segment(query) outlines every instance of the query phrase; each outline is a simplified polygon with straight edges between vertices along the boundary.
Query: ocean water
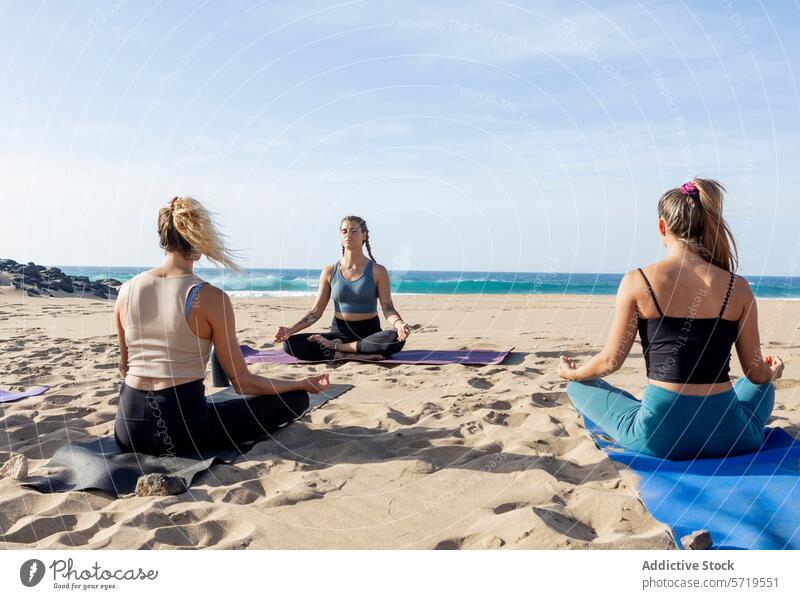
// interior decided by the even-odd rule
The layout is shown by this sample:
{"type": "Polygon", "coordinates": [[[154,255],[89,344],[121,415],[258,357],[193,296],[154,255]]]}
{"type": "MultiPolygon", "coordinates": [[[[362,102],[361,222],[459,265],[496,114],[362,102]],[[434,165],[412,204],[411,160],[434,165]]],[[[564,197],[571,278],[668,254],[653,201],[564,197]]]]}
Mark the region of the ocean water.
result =
{"type": "MultiPolygon", "coordinates": [[[[603,273],[503,272],[411,271],[390,272],[393,294],[550,294],[615,295],[622,274],[603,273]]],[[[299,269],[250,269],[236,276],[219,269],[200,268],[195,271],[202,278],[234,295],[255,296],[314,295],[317,289],[320,271],[299,269]]],[[[800,299],[800,277],[746,276],[757,298],[800,299]]],[[[59,266],[65,273],[75,276],[86,276],[94,280],[110,277],[124,282],[149,267],[59,266]]]]}

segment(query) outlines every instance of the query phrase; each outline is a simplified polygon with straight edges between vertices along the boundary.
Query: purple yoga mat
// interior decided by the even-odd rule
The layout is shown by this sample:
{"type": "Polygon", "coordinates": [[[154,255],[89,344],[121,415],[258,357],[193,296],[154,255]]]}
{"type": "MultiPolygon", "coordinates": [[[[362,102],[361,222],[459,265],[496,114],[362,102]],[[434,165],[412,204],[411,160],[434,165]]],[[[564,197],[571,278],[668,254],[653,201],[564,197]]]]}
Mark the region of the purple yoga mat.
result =
{"type": "Polygon", "coordinates": [[[0,402],[9,402],[18,400],[27,397],[38,395],[48,390],[48,386],[38,386],[19,392],[9,392],[0,390],[0,402]]]}
{"type": "MultiPolygon", "coordinates": [[[[493,365],[500,364],[514,348],[512,347],[505,351],[485,350],[419,350],[401,351],[395,354],[390,358],[375,362],[381,364],[395,364],[438,365],[452,364],[473,365],[493,365]]],[[[259,350],[243,345],[241,349],[247,363],[299,364],[315,362],[298,359],[286,353],[281,349],[269,349],[259,350]]],[[[372,362],[353,357],[353,361],[372,362]]]]}

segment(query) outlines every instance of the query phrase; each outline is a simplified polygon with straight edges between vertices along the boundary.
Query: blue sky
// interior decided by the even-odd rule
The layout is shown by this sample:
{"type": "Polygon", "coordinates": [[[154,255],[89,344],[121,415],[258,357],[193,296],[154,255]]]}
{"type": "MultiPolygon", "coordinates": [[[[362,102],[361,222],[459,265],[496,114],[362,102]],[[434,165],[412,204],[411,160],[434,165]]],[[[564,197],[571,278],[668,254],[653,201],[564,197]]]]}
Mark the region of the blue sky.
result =
{"type": "Polygon", "coordinates": [[[175,194],[194,195],[218,214],[232,246],[242,251],[249,266],[315,268],[336,259],[338,218],[350,212],[367,218],[377,260],[396,269],[619,272],[659,259],[661,249],[656,228],[656,202],[661,193],[694,175],[720,179],[729,190],[725,212],[739,244],[743,274],[800,275],[799,141],[798,6],[787,2],[416,2],[364,1],[116,2],[5,2],[0,9],[0,116],[5,134],[0,146],[2,229],[0,256],[49,264],[148,266],[161,260],[155,229],[157,208],[175,194]]]}

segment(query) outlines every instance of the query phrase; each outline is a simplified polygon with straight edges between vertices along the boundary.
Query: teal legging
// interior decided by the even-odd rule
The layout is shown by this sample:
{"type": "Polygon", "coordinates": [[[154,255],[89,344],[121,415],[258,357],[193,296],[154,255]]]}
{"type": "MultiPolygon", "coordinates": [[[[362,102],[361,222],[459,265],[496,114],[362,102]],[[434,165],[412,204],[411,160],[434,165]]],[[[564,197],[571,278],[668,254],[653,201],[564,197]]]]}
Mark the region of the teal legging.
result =
{"type": "Polygon", "coordinates": [[[607,434],[623,446],[634,451],[669,459],[689,459],[697,457],[717,457],[747,453],[757,450],[764,442],[765,426],[774,405],[775,388],[771,383],[754,384],[744,377],[737,380],[731,390],[706,396],[683,395],[648,383],[641,402],[626,391],[614,387],[601,379],[580,382],[572,381],[567,387],[567,392],[575,407],[593,421],[607,434]]]}

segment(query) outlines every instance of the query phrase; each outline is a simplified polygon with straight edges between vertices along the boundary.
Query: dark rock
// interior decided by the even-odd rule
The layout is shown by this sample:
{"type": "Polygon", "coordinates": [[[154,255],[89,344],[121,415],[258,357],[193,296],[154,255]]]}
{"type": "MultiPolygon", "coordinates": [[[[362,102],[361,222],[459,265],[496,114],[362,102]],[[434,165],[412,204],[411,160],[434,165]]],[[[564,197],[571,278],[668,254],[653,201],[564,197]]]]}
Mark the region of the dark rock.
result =
{"type": "Polygon", "coordinates": [[[22,272],[25,275],[36,275],[38,276],[41,272],[45,270],[45,267],[31,263],[23,267],[22,272]]]}
{"type": "Polygon", "coordinates": [[[119,286],[123,283],[115,279],[111,278],[105,278],[97,281],[96,282],[101,285],[112,286],[119,286]]]}
{"type": "Polygon", "coordinates": [[[84,276],[74,276],[73,278],[72,276],[73,282],[77,282],[90,283],[90,279],[88,277],[84,276]]]}
{"type": "Polygon", "coordinates": [[[706,550],[711,548],[713,542],[709,531],[705,530],[691,532],[692,533],[681,538],[681,542],[684,548],[688,550],[706,550]]]}
{"type": "Polygon", "coordinates": [[[71,278],[68,276],[66,276],[58,281],[59,288],[63,291],[70,293],[74,293],[74,289],[71,278]]]}
{"type": "Polygon", "coordinates": [[[182,479],[174,476],[157,473],[155,474],[147,474],[138,478],[135,491],[137,496],[163,496],[180,494],[186,491],[186,487],[182,479]]]}
{"type": "Polygon", "coordinates": [[[34,288],[26,288],[25,291],[28,297],[40,297],[41,295],[40,291],[34,288]]]}

